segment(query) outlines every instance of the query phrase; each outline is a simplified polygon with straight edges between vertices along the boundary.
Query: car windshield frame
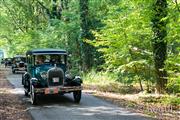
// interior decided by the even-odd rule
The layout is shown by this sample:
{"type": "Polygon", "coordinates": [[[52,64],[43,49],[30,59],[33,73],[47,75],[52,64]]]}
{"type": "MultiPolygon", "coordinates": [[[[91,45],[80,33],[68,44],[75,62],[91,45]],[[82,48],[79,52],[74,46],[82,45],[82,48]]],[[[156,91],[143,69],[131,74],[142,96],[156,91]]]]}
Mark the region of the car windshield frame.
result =
{"type": "Polygon", "coordinates": [[[56,64],[57,66],[62,65],[66,65],[67,61],[67,55],[65,54],[37,54],[39,55],[34,55],[34,64],[35,66],[48,65],[48,64],[51,65],[52,63],[52,65],[56,64]],[[45,56],[45,61],[44,59],[43,63],[39,64],[38,61],[38,56],[45,56]],[[53,62],[53,58],[55,56],[58,58],[54,58],[55,59],[53,62]]]}

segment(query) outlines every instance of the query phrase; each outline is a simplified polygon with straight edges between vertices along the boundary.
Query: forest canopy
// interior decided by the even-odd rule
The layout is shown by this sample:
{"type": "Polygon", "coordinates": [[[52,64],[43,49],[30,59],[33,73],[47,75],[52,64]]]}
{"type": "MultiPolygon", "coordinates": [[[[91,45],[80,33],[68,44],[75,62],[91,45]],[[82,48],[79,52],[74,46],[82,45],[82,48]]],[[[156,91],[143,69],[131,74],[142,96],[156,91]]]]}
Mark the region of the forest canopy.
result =
{"type": "MultiPolygon", "coordinates": [[[[0,48],[5,50],[9,57],[11,57],[17,54],[24,54],[26,50],[37,48],[57,48],[66,49],[71,56],[70,60],[73,67],[74,71],[83,71],[87,72],[94,68],[97,71],[113,73],[117,81],[126,85],[138,83],[140,84],[142,90],[143,90],[142,83],[146,83],[147,86],[151,85],[157,88],[164,87],[166,92],[175,93],[180,92],[180,21],[180,0],[22,0],[0,0],[0,48]]],[[[160,93],[164,91],[164,89],[158,89],[160,93]]]]}

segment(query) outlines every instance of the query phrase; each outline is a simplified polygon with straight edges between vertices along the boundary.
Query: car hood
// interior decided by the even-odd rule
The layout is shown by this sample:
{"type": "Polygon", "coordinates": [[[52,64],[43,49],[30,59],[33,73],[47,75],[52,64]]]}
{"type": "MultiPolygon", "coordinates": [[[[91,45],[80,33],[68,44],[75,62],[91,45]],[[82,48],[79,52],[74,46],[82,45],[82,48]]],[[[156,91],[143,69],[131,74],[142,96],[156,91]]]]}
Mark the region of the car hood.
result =
{"type": "MultiPolygon", "coordinates": [[[[53,65],[38,65],[37,67],[36,65],[35,72],[35,76],[37,77],[41,76],[42,73],[46,73],[47,75],[47,71],[55,66],[53,65]]],[[[56,67],[61,68],[65,73],[66,69],[65,71],[65,66],[63,65],[59,65],[56,67]]]]}

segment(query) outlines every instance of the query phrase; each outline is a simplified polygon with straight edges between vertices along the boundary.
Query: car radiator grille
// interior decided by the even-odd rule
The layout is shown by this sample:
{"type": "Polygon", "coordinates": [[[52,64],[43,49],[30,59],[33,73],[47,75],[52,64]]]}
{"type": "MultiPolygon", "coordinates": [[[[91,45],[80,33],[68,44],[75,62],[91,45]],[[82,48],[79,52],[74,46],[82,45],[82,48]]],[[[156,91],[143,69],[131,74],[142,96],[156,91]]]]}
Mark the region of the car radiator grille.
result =
{"type": "Polygon", "coordinates": [[[19,67],[24,67],[24,63],[19,63],[19,67]]]}
{"type": "Polygon", "coordinates": [[[58,68],[53,68],[49,70],[48,69],[47,75],[48,85],[51,86],[56,86],[63,85],[64,81],[64,73],[62,69],[58,68]]]}

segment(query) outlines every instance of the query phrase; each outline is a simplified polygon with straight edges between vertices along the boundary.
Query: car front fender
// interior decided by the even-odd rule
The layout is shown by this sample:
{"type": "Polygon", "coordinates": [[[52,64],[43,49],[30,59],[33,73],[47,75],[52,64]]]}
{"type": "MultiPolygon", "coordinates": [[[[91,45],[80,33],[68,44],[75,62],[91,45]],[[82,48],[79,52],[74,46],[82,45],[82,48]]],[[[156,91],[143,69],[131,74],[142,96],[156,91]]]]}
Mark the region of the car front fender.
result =
{"type": "Polygon", "coordinates": [[[75,76],[72,82],[76,85],[81,85],[83,81],[82,80],[80,76],[75,76]]]}
{"type": "Polygon", "coordinates": [[[31,81],[31,85],[35,86],[34,87],[38,85],[38,79],[36,78],[31,78],[30,83],[31,81]]]}

